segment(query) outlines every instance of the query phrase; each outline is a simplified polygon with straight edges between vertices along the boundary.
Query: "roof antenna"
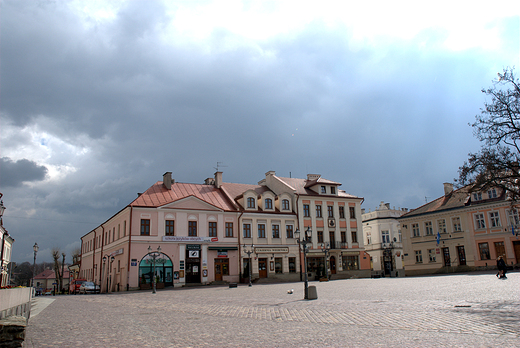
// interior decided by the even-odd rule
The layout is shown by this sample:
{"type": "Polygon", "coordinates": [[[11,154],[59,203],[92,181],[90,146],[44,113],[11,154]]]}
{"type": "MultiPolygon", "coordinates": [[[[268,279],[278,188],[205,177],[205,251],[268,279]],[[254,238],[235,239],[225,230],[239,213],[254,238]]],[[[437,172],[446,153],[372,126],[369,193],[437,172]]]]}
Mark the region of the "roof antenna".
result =
{"type": "Polygon", "coordinates": [[[223,165],[223,162],[217,162],[217,167],[214,167],[214,169],[218,172],[220,171],[218,170],[222,167],[228,167],[225,165],[223,165]]]}
{"type": "Polygon", "coordinates": [[[428,198],[430,197],[426,197],[425,195],[425,203],[428,203],[428,198]]]}

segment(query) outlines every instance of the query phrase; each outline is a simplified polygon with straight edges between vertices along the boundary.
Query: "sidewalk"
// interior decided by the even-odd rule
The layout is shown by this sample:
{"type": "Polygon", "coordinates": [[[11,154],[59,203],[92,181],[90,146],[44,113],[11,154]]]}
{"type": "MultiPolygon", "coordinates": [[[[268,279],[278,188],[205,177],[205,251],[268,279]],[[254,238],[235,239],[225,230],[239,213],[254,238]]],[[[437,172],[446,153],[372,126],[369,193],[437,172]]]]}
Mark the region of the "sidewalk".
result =
{"type": "Polygon", "coordinates": [[[25,347],[411,347],[520,347],[520,273],[508,273],[509,279],[503,281],[490,274],[475,274],[409,278],[356,279],[309,283],[317,288],[318,300],[303,301],[303,283],[240,285],[236,288],[215,287],[163,290],[154,295],[149,292],[116,293],[107,295],[82,295],[58,297],[37,315],[30,318],[25,347]],[[287,294],[292,288],[295,293],[287,294]]]}

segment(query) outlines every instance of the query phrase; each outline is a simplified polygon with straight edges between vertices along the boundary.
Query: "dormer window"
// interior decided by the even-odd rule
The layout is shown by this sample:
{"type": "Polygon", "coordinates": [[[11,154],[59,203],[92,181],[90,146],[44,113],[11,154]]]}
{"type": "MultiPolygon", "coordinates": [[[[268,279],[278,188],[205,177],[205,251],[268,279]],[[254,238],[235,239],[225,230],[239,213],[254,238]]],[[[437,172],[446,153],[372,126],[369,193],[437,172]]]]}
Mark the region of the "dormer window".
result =
{"type": "Polygon", "coordinates": [[[482,200],[482,194],[480,193],[474,193],[473,196],[473,200],[478,201],[482,200]]]}
{"type": "Polygon", "coordinates": [[[288,199],[283,199],[282,202],[282,210],[290,210],[289,201],[288,199]]]}
{"type": "Polygon", "coordinates": [[[268,198],[266,198],[265,201],[265,205],[264,209],[272,209],[272,199],[268,198]]]}
{"type": "Polygon", "coordinates": [[[256,207],[255,200],[253,197],[248,197],[247,200],[247,208],[255,209],[254,208],[256,207]]]}
{"type": "Polygon", "coordinates": [[[335,195],[336,193],[336,188],[335,187],[331,187],[331,194],[335,195]]]}
{"type": "Polygon", "coordinates": [[[496,189],[493,188],[493,189],[488,190],[488,197],[489,199],[496,198],[497,198],[497,194],[496,189]]]}
{"type": "Polygon", "coordinates": [[[321,186],[321,192],[322,194],[326,194],[326,186],[321,186]]]}

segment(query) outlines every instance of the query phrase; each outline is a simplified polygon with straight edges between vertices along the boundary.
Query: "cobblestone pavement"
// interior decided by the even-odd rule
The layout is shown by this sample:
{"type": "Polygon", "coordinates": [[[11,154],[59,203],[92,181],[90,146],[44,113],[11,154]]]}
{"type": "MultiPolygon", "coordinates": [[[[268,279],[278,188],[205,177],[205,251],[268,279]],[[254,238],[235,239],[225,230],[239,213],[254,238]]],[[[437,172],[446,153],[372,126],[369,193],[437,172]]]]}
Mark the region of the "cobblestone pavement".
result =
{"type": "MultiPolygon", "coordinates": [[[[54,301],[46,301],[47,307],[30,319],[27,331],[25,347],[455,347],[520,347],[520,273],[508,273],[508,280],[499,280],[492,274],[475,274],[404,278],[356,279],[309,283],[317,288],[318,300],[303,301],[303,283],[240,285],[236,288],[220,287],[180,288],[159,291],[154,295],[149,291],[94,295],[56,296],[54,301]],[[293,288],[294,294],[286,293],[293,288]]],[[[46,300],[36,297],[35,302],[46,300]]]]}

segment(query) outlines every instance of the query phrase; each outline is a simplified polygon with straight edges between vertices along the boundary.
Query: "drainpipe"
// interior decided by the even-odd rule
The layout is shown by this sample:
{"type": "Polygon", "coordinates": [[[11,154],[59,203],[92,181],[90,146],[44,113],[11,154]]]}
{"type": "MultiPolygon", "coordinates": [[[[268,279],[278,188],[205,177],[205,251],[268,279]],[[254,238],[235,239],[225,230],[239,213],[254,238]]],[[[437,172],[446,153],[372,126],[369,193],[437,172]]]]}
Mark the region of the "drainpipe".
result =
{"type": "Polygon", "coordinates": [[[128,244],[128,254],[127,273],[127,279],[126,290],[129,291],[129,281],[131,262],[131,241],[132,221],[132,216],[133,210],[131,206],[130,207],[130,217],[128,233],[128,239],[129,237],[128,244]]]}
{"type": "MultiPolygon", "coordinates": [[[[299,230],[300,225],[299,222],[300,222],[299,219],[300,218],[299,213],[299,194],[296,194],[297,198],[296,203],[297,223],[297,229],[299,230]]],[[[299,248],[298,252],[299,256],[300,274],[300,281],[303,281],[302,268],[302,259],[300,249],[300,244],[298,244],[299,248]]],[[[302,232],[303,231],[300,231],[300,236],[302,232]]],[[[305,232],[304,230],[303,232],[305,232]]]]}
{"type": "MultiPolygon", "coordinates": [[[[101,266],[101,262],[102,257],[104,249],[104,227],[105,226],[101,225],[102,229],[101,240],[101,244],[100,261],[100,265],[101,266]]],[[[99,281],[100,288],[100,292],[101,292],[102,278],[102,267],[101,267],[100,267],[99,281]]]]}
{"type": "MultiPolygon", "coordinates": [[[[241,259],[242,251],[241,237],[240,228],[240,220],[244,212],[241,212],[238,218],[238,241],[239,239],[238,248],[239,256],[238,260],[239,266],[239,283],[242,277],[241,259]]],[[[252,273],[252,265],[250,264],[251,271],[252,273]]],[[[251,264],[251,259],[250,262],[251,264]]]]}

